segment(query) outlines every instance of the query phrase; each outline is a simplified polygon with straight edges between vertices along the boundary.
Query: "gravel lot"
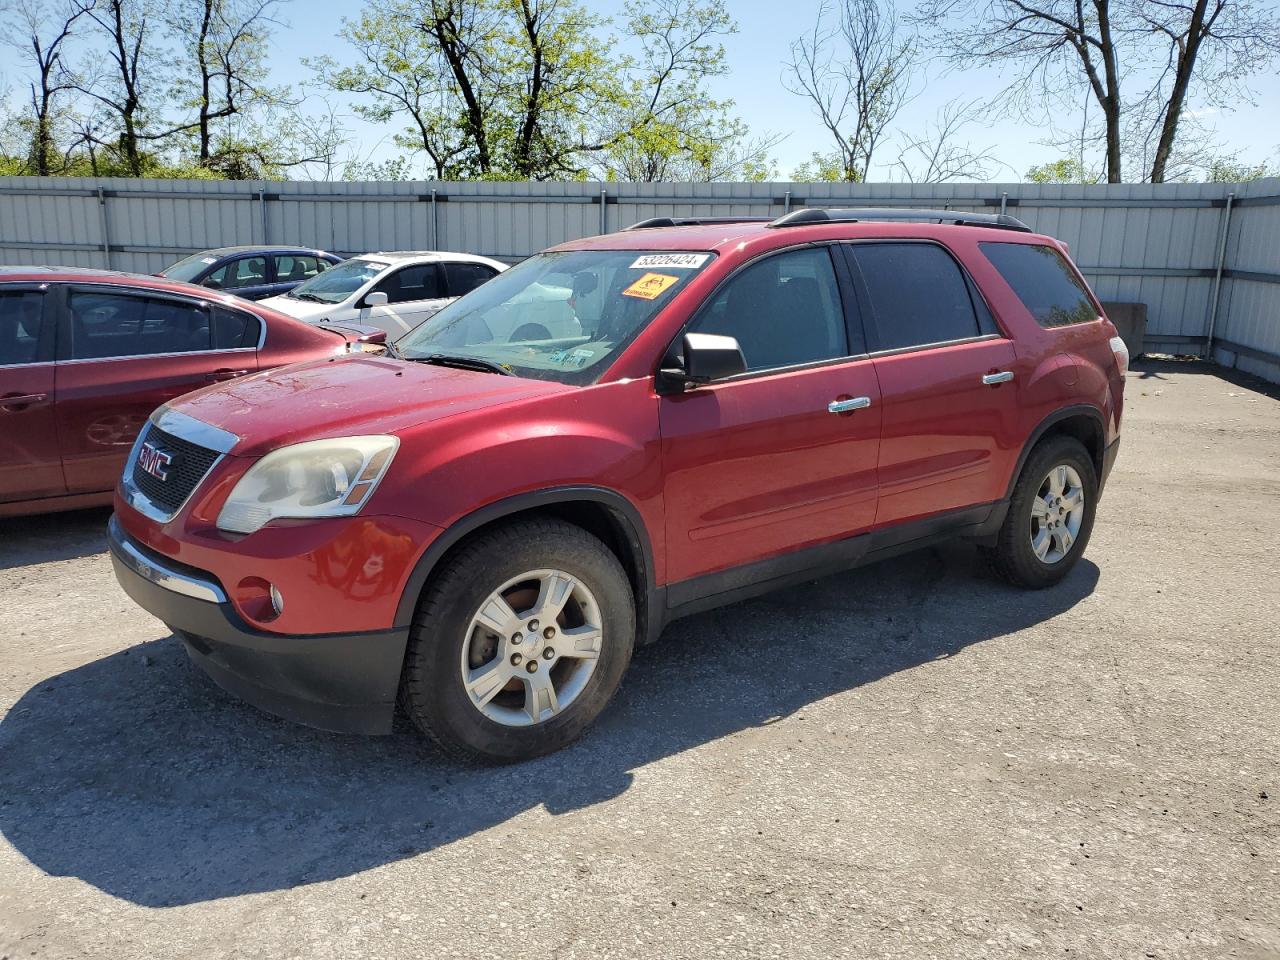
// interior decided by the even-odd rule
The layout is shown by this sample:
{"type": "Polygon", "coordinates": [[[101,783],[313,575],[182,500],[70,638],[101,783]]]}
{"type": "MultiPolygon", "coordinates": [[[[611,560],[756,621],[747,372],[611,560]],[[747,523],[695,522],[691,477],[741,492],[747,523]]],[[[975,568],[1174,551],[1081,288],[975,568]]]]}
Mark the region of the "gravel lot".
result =
{"type": "Polygon", "coordinates": [[[657,957],[1280,957],[1280,555],[1276,542],[1280,473],[1280,400],[1194,364],[1149,363],[1130,375],[1125,441],[1087,557],[1060,587],[1024,594],[986,578],[965,544],[932,550],[684,621],[639,655],[616,703],[586,740],[558,756],[510,769],[450,766],[406,732],[377,740],[326,735],[272,719],[222,693],[193,668],[160,623],[133,607],[115,583],[104,549],[103,510],[0,523],[0,957],[657,957]]]}

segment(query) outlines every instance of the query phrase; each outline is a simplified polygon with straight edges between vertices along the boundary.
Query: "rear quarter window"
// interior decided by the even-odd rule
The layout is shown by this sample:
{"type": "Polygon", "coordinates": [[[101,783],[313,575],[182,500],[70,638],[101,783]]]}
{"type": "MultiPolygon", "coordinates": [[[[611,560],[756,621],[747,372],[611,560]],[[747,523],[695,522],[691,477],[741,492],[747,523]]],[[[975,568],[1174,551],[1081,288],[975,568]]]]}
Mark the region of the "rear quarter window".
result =
{"type": "Polygon", "coordinates": [[[985,242],[980,244],[981,250],[1041,327],[1052,328],[1098,320],[1099,312],[1087,290],[1062,255],[1049,245],[985,242]]]}

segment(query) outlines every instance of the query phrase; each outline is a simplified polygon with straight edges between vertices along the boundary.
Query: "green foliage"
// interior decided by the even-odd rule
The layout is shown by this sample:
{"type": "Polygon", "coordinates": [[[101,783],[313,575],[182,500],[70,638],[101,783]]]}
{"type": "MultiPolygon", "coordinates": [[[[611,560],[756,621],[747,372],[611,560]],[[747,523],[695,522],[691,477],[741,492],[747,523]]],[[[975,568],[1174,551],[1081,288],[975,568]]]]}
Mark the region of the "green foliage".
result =
{"type": "Polygon", "coordinates": [[[792,172],[792,181],[797,182],[861,182],[861,177],[857,170],[846,167],[844,154],[831,152],[827,154],[814,152],[809,160],[804,162],[792,172]]]}
{"type": "Polygon", "coordinates": [[[1212,160],[1206,172],[1208,182],[1239,183],[1280,176],[1280,168],[1273,167],[1267,162],[1256,164],[1242,163],[1233,156],[1212,160]]]}
{"type": "Polygon", "coordinates": [[[1028,182],[1047,184],[1053,183],[1062,184],[1093,184],[1101,182],[1101,175],[1085,168],[1078,159],[1069,157],[1030,168],[1024,176],[1028,182]]]}

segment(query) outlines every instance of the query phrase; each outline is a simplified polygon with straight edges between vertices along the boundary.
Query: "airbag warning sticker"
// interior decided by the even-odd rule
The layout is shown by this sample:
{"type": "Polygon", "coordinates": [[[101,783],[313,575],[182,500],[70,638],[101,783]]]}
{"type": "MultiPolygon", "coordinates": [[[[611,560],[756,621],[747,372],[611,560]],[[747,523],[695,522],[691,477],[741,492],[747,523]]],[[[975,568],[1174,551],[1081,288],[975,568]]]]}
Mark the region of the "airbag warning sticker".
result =
{"type": "Polygon", "coordinates": [[[622,291],[622,295],[647,300],[654,300],[674,284],[679,283],[679,277],[649,272],[643,275],[631,285],[622,291]]]}

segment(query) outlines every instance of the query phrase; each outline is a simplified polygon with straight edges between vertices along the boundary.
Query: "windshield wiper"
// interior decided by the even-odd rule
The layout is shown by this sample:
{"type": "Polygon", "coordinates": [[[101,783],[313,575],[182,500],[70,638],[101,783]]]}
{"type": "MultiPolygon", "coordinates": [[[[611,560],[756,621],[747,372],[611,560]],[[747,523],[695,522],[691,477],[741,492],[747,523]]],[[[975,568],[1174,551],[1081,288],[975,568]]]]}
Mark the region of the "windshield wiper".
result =
{"type": "Polygon", "coordinates": [[[297,299],[320,303],[330,303],[326,299],[307,292],[299,293],[295,291],[290,291],[288,295],[292,298],[297,299]]]}
{"type": "Polygon", "coordinates": [[[403,359],[419,362],[484,372],[489,372],[507,376],[513,375],[511,370],[498,362],[482,358],[439,353],[421,357],[410,357],[402,355],[403,359]]]}

